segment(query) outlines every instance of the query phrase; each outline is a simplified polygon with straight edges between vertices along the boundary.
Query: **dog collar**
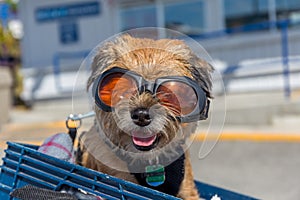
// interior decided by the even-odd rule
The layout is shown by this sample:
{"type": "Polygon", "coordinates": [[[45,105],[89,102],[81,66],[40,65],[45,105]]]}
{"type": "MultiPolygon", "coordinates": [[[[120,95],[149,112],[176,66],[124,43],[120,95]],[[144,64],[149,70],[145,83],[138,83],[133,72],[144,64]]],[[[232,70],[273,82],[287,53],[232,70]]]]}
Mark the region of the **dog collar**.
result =
{"type": "Polygon", "coordinates": [[[164,167],[163,166],[158,164],[156,165],[151,165],[146,167],[146,171],[143,173],[134,173],[134,175],[138,181],[140,185],[147,187],[175,196],[178,194],[180,187],[184,177],[184,164],[185,156],[184,154],[168,166],[164,167]]]}

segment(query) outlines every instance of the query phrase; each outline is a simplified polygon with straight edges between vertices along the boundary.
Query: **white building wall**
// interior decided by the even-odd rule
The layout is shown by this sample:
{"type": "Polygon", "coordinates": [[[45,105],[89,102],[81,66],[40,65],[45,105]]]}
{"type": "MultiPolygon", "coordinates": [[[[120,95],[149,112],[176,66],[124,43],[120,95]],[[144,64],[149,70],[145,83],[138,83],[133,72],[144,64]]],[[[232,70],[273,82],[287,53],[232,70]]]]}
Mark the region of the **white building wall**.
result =
{"type": "Polygon", "coordinates": [[[116,24],[113,20],[116,20],[115,13],[115,9],[113,6],[113,1],[99,0],[93,0],[89,1],[81,0],[46,0],[40,1],[26,0],[22,0],[19,5],[20,13],[20,17],[24,25],[24,37],[21,44],[22,52],[22,62],[24,68],[43,67],[52,66],[54,55],[58,52],[76,52],[90,50],[96,46],[101,41],[114,34],[117,29],[116,24]],[[60,19],[42,22],[38,22],[36,19],[35,12],[38,8],[51,7],[55,7],[61,5],[69,5],[90,2],[94,2],[96,1],[100,2],[100,12],[98,15],[86,16],[79,16],[71,19],[77,24],[78,32],[78,41],[70,44],[64,44],[60,42],[60,19]]]}

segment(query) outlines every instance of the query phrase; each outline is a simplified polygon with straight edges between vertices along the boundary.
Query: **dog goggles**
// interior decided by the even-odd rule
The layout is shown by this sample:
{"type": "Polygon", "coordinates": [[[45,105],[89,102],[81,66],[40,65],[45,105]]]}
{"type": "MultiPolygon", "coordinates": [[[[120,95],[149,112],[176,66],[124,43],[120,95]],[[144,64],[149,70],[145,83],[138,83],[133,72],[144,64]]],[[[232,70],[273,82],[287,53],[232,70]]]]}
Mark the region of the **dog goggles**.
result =
{"type": "Polygon", "coordinates": [[[152,93],[161,105],[165,106],[173,112],[177,119],[178,119],[182,122],[188,122],[202,120],[207,118],[209,105],[209,101],[203,89],[198,85],[196,81],[184,76],[170,76],[158,78],[153,82],[148,81],[135,72],[124,69],[118,67],[114,67],[106,71],[95,80],[93,87],[93,93],[95,96],[95,102],[98,107],[107,112],[111,112],[118,103],[123,99],[129,99],[138,93],[140,94],[146,91],[152,93]]]}

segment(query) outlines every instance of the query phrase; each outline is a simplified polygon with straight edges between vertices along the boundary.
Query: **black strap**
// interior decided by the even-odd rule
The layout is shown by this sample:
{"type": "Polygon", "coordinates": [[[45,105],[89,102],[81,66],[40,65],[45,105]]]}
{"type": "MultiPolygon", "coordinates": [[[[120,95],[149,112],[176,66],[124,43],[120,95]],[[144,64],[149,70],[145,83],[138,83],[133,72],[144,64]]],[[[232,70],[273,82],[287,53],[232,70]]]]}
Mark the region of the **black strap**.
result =
{"type": "Polygon", "coordinates": [[[77,149],[75,153],[75,159],[77,164],[82,166],[82,160],[83,154],[86,150],[83,144],[82,143],[82,139],[87,132],[85,131],[83,132],[79,135],[78,141],[77,148],[77,149]]]}
{"type": "Polygon", "coordinates": [[[72,140],[73,144],[74,143],[77,133],[77,128],[68,128],[69,131],[68,132],[69,135],[72,140]]]}

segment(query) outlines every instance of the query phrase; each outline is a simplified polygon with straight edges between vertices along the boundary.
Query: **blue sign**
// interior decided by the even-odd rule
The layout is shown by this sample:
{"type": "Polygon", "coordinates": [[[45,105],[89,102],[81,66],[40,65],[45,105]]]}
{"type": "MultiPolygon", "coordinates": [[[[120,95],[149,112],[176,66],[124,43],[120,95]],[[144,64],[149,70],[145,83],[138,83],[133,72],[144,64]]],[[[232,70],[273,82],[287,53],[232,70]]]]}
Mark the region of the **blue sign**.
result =
{"type": "Polygon", "coordinates": [[[70,17],[90,16],[94,15],[98,15],[100,12],[100,2],[96,1],[94,2],[87,2],[75,4],[68,4],[51,7],[38,8],[35,12],[35,17],[37,21],[41,22],[54,20],[58,19],[62,19],[70,17]]]}
{"type": "Polygon", "coordinates": [[[9,15],[9,5],[5,3],[0,3],[0,18],[2,22],[2,24],[5,28],[7,26],[7,22],[9,15]]]}
{"type": "Polygon", "coordinates": [[[79,37],[78,34],[78,28],[77,23],[73,22],[62,22],[60,25],[59,29],[60,33],[60,42],[64,44],[69,44],[77,42],[79,37]]]}

